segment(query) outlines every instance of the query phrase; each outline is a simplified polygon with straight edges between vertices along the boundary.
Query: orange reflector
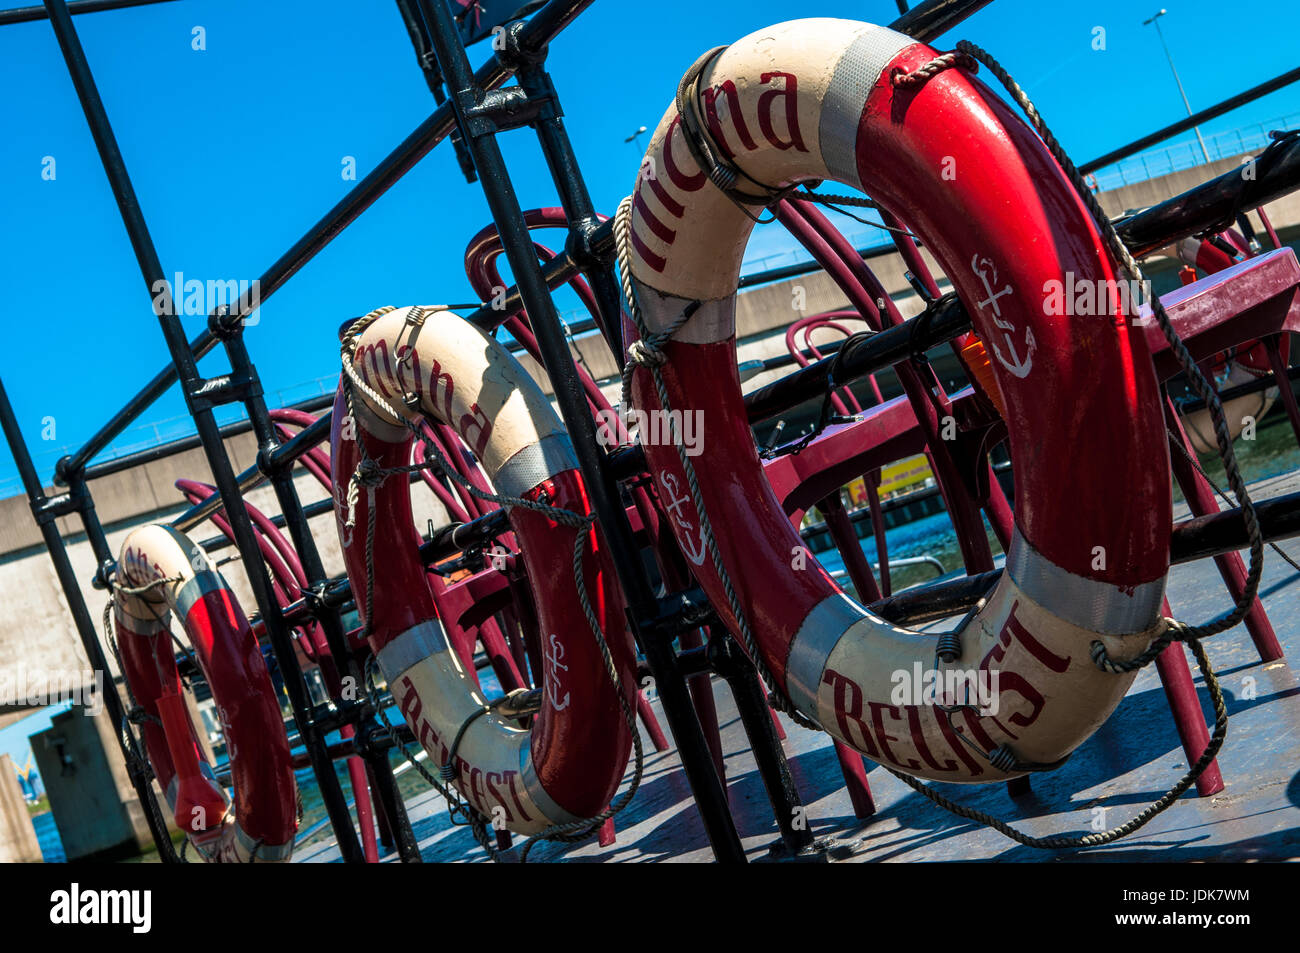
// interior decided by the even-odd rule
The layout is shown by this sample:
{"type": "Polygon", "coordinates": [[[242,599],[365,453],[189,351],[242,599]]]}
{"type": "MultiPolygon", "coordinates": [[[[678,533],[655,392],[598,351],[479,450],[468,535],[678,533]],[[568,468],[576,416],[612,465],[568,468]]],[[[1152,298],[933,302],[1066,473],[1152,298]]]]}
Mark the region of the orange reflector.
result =
{"type": "Polygon", "coordinates": [[[1004,418],[1005,410],[1003,402],[987,352],[978,336],[972,332],[967,334],[964,343],[960,345],[959,356],[976,390],[985,396],[1004,418]]]}

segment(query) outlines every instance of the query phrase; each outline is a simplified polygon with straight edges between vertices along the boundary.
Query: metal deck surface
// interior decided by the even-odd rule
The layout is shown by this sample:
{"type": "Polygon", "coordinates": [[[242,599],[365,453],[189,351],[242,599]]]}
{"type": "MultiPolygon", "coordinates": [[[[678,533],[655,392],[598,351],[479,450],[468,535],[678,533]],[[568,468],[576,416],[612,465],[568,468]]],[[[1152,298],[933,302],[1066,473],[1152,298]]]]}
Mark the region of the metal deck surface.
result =
{"type": "MultiPolygon", "coordinates": [[[[836,862],[895,861],[1232,861],[1300,859],[1300,687],[1293,669],[1300,668],[1300,574],[1268,548],[1260,595],[1289,660],[1263,664],[1243,626],[1205,642],[1223,690],[1230,718],[1227,739],[1218,759],[1226,789],[1210,798],[1197,798],[1194,788],[1138,832],[1105,847],[1065,851],[1028,849],[987,828],[949,814],[868,761],[877,814],[863,822],[855,818],[827,735],[801,730],[786,721],[785,750],[814,833],[835,847],[836,862]]],[[[1103,808],[1106,829],[1121,824],[1164,793],[1188,767],[1154,665],[1144,669],[1112,717],[1057,772],[1033,776],[1033,792],[1012,800],[1005,785],[938,785],[949,797],[1003,819],[1034,835],[1092,832],[1098,808],[1103,808]]],[[[635,800],[617,819],[617,841],[613,846],[537,844],[529,862],[564,860],[590,862],[708,861],[713,858],[674,752],[654,753],[647,739],[644,778],[635,800]]],[[[751,861],[769,860],[769,848],[779,840],[757,770],[726,685],[715,678],[730,801],[742,841],[751,861]]],[[[425,861],[482,861],[487,858],[466,829],[450,825],[442,798],[430,792],[407,803],[425,861]]],[[[1173,568],[1168,585],[1169,601],[1178,617],[1201,622],[1229,608],[1228,595],[1211,560],[1173,568]]],[[[1300,487],[1296,474],[1255,485],[1253,497],[1265,499],[1300,487]]],[[[294,860],[305,862],[338,861],[338,849],[327,841],[302,848],[294,860]]],[[[1207,722],[1212,719],[1204,683],[1188,653],[1207,722]]],[[[1280,545],[1300,562],[1300,540],[1280,545]]]]}

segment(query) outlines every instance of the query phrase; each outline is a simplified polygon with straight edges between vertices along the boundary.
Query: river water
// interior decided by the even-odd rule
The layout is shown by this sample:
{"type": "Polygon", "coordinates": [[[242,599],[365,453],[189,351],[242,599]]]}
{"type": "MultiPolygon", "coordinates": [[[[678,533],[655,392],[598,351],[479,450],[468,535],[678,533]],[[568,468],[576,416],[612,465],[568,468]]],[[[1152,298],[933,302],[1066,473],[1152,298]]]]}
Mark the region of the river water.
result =
{"type": "MultiPolygon", "coordinates": [[[[1263,420],[1254,440],[1239,439],[1233,444],[1241,471],[1248,484],[1300,469],[1300,448],[1285,416],[1278,411],[1263,420]]],[[[933,556],[941,562],[947,572],[962,570],[963,566],[958,541],[946,512],[941,512],[889,530],[886,535],[890,559],[920,556],[933,556]]],[[[898,567],[890,572],[893,591],[934,579],[939,574],[932,566],[898,567]]],[[[1226,480],[1221,462],[1216,454],[1198,456],[1201,467],[1218,486],[1226,490],[1226,480]]],[[[831,572],[843,570],[843,563],[836,551],[815,553],[824,567],[831,572]]],[[[1001,554],[1001,548],[986,521],[985,529],[994,556],[1001,554]]],[[[863,541],[865,551],[875,564],[875,547],[870,537],[863,541]]],[[[1175,485],[1174,498],[1176,505],[1184,499],[1175,485]]]]}

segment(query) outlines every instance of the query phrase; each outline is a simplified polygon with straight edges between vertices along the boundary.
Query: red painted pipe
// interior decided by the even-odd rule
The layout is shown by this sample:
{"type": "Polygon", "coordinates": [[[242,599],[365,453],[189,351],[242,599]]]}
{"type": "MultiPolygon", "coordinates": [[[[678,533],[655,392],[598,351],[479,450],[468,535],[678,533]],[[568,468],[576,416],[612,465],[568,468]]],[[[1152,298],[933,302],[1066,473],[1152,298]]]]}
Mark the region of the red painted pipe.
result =
{"type": "MultiPolygon", "coordinates": [[[[1200,516],[1219,512],[1218,502],[1211,486],[1190,464],[1185,456],[1175,449],[1170,455],[1172,472],[1194,516],[1200,516]]],[[[1257,595],[1243,621],[1263,661],[1273,661],[1285,657],[1271,623],[1257,595]]],[[[1235,551],[1213,558],[1232,598],[1237,601],[1245,591],[1246,571],[1241,558],[1235,551]]],[[[1172,400],[1166,398],[1168,412],[1166,416],[1173,433],[1172,439],[1180,440],[1184,449],[1195,458],[1195,451],[1187,436],[1172,400]]]]}
{"type": "MultiPolygon", "coordinates": [[[[1156,666],[1189,766],[1194,765],[1208,746],[1210,735],[1195,687],[1183,646],[1174,641],[1156,659],[1156,666]]],[[[1225,786],[1216,760],[1209,765],[1195,782],[1199,796],[1206,797],[1222,791],[1225,786]]],[[[1166,598],[1163,608],[1164,615],[1173,618],[1173,613],[1166,598]]]]}
{"type": "Polygon", "coordinates": [[[1270,368],[1278,385],[1279,396],[1298,442],[1300,444],[1300,411],[1289,375],[1289,363],[1283,347],[1289,343],[1289,336],[1275,335],[1264,339],[1264,344],[1270,368]]]}

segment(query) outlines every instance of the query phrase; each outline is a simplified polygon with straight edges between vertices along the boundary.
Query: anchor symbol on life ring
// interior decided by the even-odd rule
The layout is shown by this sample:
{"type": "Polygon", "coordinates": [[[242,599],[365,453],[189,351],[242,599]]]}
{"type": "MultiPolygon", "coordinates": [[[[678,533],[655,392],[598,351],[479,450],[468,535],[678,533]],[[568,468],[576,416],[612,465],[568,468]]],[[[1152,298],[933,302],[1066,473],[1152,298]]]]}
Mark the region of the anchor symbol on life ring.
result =
{"type": "MultiPolygon", "coordinates": [[[[673,519],[683,530],[690,531],[695,528],[693,523],[683,517],[681,510],[688,501],[687,495],[681,493],[680,483],[676,474],[666,471],[659,476],[666,494],[665,507],[672,515],[673,519]]],[[[701,526],[698,544],[688,535],[681,536],[681,542],[684,553],[695,566],[702,566],[707,552],[701,526]]]]}
{"type": "Polygon", "coordinates": [[[998,298],[1014,293],[1011,284],[1006,284],[1002,289],[994,290],[997,283],[997,267],[990,258],[982,258],[976,252],[971,261],[972,271],[981,279],[988,297],[977,303],[980,310],[991,307],[993,320],[996,326],[1004,331],[1003,338],[1011,360],[1006,358],[994,340],[990,339],[989,343],[997,360],[1017,378],[1025,379],[1032,367],[1032,356],[1037,345],[1031,328],[1025,331],[1025,352],[1023,362],[1019,357],[1013,337],[1017,330],[1014,324],[1002,318],[998,298]]]}
{"type": "Polygon", "coordinates": [[[571,701],[571,693],[566,691],[562,700],[558,697],[558,689],[559,681],[558,670],[568,671],[568,666],[561,661],[565,654],[564,646],[560,643],[556,634],[552,633],[549,637],[550,651],[548,658],[551,664],[552,678],[548,679],[548,688],[553,710],[558,711],[565,709],[571,701]]]}

